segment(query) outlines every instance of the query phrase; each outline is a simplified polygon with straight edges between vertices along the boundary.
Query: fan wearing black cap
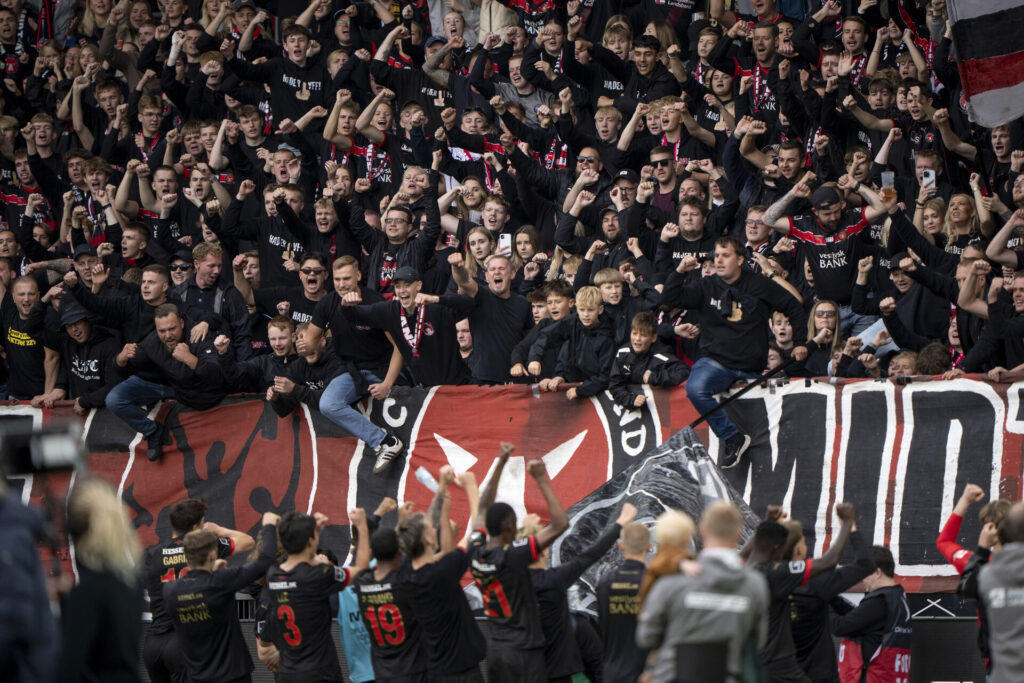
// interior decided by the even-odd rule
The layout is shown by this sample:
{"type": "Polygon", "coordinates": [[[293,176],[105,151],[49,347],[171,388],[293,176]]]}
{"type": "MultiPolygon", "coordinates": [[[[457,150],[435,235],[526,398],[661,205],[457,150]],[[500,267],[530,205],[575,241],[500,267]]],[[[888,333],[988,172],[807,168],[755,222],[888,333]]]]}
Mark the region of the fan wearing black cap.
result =
{"type": "Polygon", "coordinates": [[[810,192],[811,174],[806,174],[793,188],[766,210],[762,220],[766,225],[800,243],[814,280],[814,288],[818,298],[834,301],[840,305],[841,330],[844,336],[861,332],[873,322],[871,318],[854,314],[850,306],[853,286],[856,276],[856,265],[861,247],[858,243],[872,223],[887,213],[887,209],[880,196],[870,188],[846,175],[841,176],[837,184],[827,183],[810,192]],[[814,215],[790,216],[784,215],[788,206],[795,198],[811,197],[814,215]],[[856,192],[864,198],[868,205],[861,208],[848,208],[842,194],[844,190],[856,192]]]}
{"type": "Polygon", "coordinates": [[[83,415],[93,408],[103,407],[108,393],[121,379],[114,360],[122,347],[118,340],[100,327],[93,325],[88,312],[71,297],[66,297],[60,304],[60,323],[67,336],[62,335],[60,353],[60,369],[55,388],[64,392],[61,398],[75,401],[74,409],[77,414],[83,415]]]}
{"type": "Polygon", "coordinates": [[[403,357],[405,367],[408,368],[417,384],[427,386],[467,384],[472,377],[461,355],[455,329],[456,322],[474,309],[477,305],[472,298],[460,295],[447,295],[439,296],[420,293],[422,281],[418,272],[412,267],[406,266],[397,269],[394,280],[395,300],[360,306],[363,298],[358,290],[346,294],[343,301],[346,306],[352,306],[350,313],[354,320],[389,333],[403,357]]]}

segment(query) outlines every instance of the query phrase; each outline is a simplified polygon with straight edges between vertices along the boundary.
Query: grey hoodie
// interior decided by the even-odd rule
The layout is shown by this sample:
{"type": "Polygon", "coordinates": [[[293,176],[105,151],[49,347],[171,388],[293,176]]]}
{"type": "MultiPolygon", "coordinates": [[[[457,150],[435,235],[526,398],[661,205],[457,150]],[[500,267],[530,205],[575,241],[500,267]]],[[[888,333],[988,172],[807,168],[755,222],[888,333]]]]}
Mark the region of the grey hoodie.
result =
{"type": "Polygon", "coordinates": [[[1019,680],[1024,667],[1024,543],[1012,543],[1004,546],[1002,550],[992,555],[992,559],[981,571],[978,582],[978,593],[988,615],[989,631],[989,643],[992,659],[991,683],[1006,683],[1019,680]]]}
{"type": "Polygon", "coordinates": [[[767,641],[769,594],[767,582],[763,575],[743,565],[733,550],[707,549],[699,556],[700,572],[695,578],[679,574],[659,579],[646,597],[636,632],[637,644],[643,648],[659,648],[654,675],[654,683],[668,683],[676,678],[675,666],[677,645],[685,643],[705,643],[728,641],[728,682],[735,683],[742,681],[743,657],[744,648],[752,637],[758,652],[767,641]]]}

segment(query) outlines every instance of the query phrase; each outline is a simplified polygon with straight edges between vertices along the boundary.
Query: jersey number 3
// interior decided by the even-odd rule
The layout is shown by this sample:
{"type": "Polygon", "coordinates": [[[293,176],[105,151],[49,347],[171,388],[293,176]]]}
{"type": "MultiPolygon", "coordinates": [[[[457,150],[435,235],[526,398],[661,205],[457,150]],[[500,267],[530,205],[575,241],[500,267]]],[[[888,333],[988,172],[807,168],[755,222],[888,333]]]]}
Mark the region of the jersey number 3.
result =
{"type": "Polygon", "coordinates": [[[278,607],[277,614],[278,620],[283,622],[283,638],[287,644],[294,647],[300,645],[302,641],[302,634],[295,621],[294,609],[288,605],[282,605],[278,607]]]}

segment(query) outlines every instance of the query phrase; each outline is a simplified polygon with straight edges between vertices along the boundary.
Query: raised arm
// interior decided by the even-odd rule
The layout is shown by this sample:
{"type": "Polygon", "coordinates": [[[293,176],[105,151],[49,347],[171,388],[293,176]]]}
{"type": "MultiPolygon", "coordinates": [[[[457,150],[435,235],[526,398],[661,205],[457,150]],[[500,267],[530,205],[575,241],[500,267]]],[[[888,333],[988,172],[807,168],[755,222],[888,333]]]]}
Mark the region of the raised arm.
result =
{"type": "Polygon", "coordinates": [[[395,98],[395,93],[388,89],[382,89],[360,114],[356,122],[356,126],[357,130],[373,142],[378,144],[384,142],[386,135],[375,127],[371,125],[376,109],[382,102],[387,101],[389,102],[395,98]]]}
{"type": "Polygon", "coordinates": [[[855,507],[851,503],[843,502],[836,505],[836,513],[842,521],[842,525],[838,533],[833,539],[828,551],[819,558],[814,558],[811,562],[809,576],[813,577],[834,569],[838,564],[849,541],[856,515],[855,507]]]}
{"type": "Polygon", "coordinates": [[[547,503],[549,522],[536,536],[538,551],[548,547],[569,528],[568,516],[554,491],[543,460],[538,459],[528,463],[527,468],[531,476],[533,476],[547,503]]]}
{"type": "Polygon", "coordinates": [[[1008,248],[1007,245],[1016,228],[1024,225],[1024,208],[1016,211],[997,233],[993,237],[985,253],[987,258],[1002,265],[1010,266],[1016,269],[1018,265],[1017,252],[1008,248]]]}
{"type": "Polygon", "coordinates": [[[766,209],[762,219],[765,224],[771,226],[774,230],[783,234],[788,234],[790,230],[790,220],[785,214],[790,203],[796,198],[801,197],[805,198],[810,197],[809,183],[813,178],[813,174],[805,173],[801,180],[782,197],[766,209]]]}
{"type": "Polygon", "coordinates": [[[487,511],[494,502],[496,495],[499,481],[510,454],[515,451],[515,446],[507,442],[501,442],[499,455],[495,462],[494,470],[484,487],[480,495],[479,507],[474,524],[474,528],[485,528],[487,511]]]}
{"type": "Polygon", "coordinates": [[[448,261],[452,268],[452,278],[457,284],[459,293],[472,297],[477,295],[479,287],[478,283],[471,277],[465,266],[463,255],[457,251],[450,255],[448,261]]]}

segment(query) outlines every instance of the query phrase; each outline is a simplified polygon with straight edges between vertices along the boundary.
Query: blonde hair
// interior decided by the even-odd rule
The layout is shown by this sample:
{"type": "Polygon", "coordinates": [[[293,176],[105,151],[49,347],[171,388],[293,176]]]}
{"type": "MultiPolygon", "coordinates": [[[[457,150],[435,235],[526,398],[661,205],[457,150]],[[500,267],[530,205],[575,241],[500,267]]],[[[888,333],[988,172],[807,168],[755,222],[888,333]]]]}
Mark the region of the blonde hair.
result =
{"type": "Polygon", "coordinates": [[[954,193],[950,198],[943,221],[943,230],[947,237],[946,251],[949,251],[957,237],[962,234],[955,231],[950,215],[949,207],[956,198],[960,197],[966,199],[971,209],[972,215],[970,222],[970,231],[966,234],[973,235],[980,233],[980,221],[975,201],[973,197],[965,193],[954,193]]]}
{"type": "Polygon", "coordinates": [[[67,512],[70,520],[76,520],[84,530],[74,539],[77,562],[96,571],[105,571],[115,574],[125,585],[134,585],[138,579],[141,550],[133,527],[122,503],[110,485],[100,479],[87,479],[76,486],[68,501],[67,512]]]}
{"type": "Polygon", "coordinates": [[[838,348],[840,341],[840,320],[839,322],[840,309],[839,305],[833,301],[824,299],[815,302],[808,314],[808,340],[812,339],[817,333],[815,326],[815,314],[819,306],[826,304],[831,305],[835,310],[833,333],[830,351],[834,352],[838,348]]]}
{"type": "Polygon", "coordinates": [[[602,305],[602,297],[598,288],[593,286],[586,286],[577,291],[575,300],[577,309],[582,308],[596,308],[602,305]]]}
{"type": "Polygon", "coordinates": [[[651,560],[642,580],[638,598],[641,609],[647,595],[655,582],[662,577],[678,573],[680,563],[686,559],[691,559],[690,546],[695,530],[694,522],[690,516],[685,513],[674,510],[667,510],[656,519],[653,531],[653,538],[658,547],[655,555],[651,560]]]}

